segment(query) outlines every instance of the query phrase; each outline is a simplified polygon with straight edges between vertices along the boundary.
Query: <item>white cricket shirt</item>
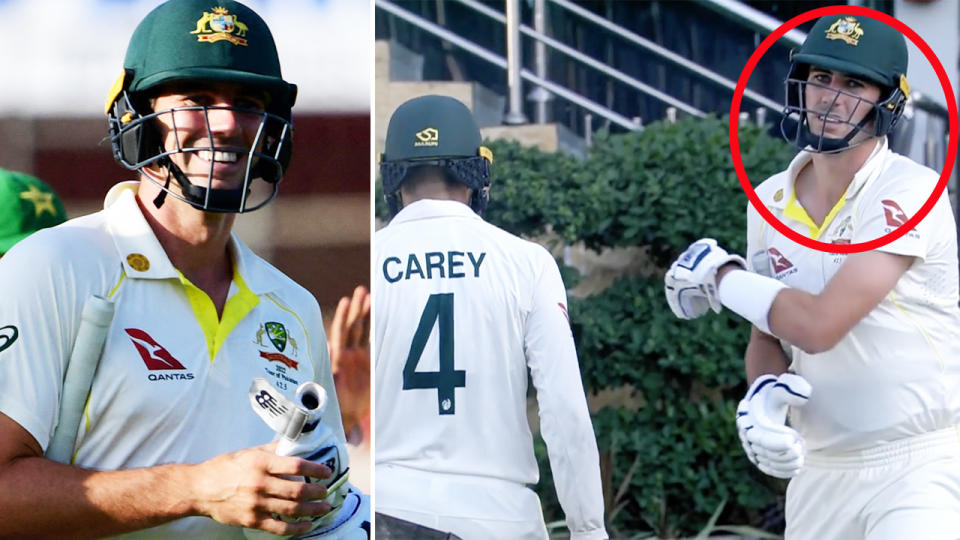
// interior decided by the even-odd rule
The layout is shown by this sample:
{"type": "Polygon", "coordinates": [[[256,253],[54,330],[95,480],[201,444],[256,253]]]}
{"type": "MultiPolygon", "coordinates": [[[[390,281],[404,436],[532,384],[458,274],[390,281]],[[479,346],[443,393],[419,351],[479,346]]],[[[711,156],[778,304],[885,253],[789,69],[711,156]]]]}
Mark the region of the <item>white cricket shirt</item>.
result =
{"type": "MultiPolygon", "coordinates": [[[[0,261],[0,326],[16,327],[19,337],[0,352],[0,410],[24,427],[46,449],[58,420],[62,379],[78,328],[83,302],[93,294],[113,299],[116,310],[79,430],[75,465],[102,470],[130,469],[168,463],[198,463],[214,456],[274,440],[274,433],[251,409],[247,393],[254,378],[263,376],[292,399],[299,383],[316,379],[331,396],[323,422],[344,439],[319,307],[311,294],[257,256],[233,235],[228,247],[235,271],[229,297],[219,320],[213,302],[173,267],[134,200],[136,182],[113,187],[103,211],[39,232],[16,245],[0,261]]],[[[190,517],[123,537],[243,538],[242,529],[224,526],[206,517],[190,517]]]]}
{"type": "MultiPolygon", "coordinates": [[[[956,226],[945,191],[931,212],[914,230],[877,250],[917,258],[890,293],[831,350],[813,355],[791,346],[792,369],[812,383],[812,397],[803,408],[791,409],[791,423],[804,435],[809,450],[835,452],[858,450],[956,425],[960,411],[960,311],[958,307],[958,272],[956,226]]],[[[883,236],[904,223],[920,209],[935,188],[939,174],[889,150],[884,138],[855,176],[847,191],[819,227],[812,222],[793,194],[796,174],[811,160],[811,154],[801,151],[786,170],[768,179],[756,189],[758,197],[779,220],[797,232],[826,243],[860,243],[883,236]]],[[[848,255],[824,253],[796,244],[764,221],[752,206],[748,206],[748,257],[754,270],[774,277],[787,285],[816,295],[821,292],[848,255]]]]}
{"type": "MultiPolygon", "coordinates": [[[[376,464],[404,467],[410,470],[501,480],[521,486],[538,482],[538,469],[527,419],[527,367],[537,393],[542,434],[547,444],[558,495],[575,538],[605,537],[598,454],[566,310],[566,293],[555,261],[543,247],[521,239],[485,222],[466,205],[454,201],[421,200],[408,205],[376,235],[375,284],[376,464]]],[[[378,504],[435,514],[523,520],[530,516],[511,516],[512,507],[481,509],[470,492],[448,500],[442,508],[421,508],[415,486],[408,486],[406,500],[381,500],[377,477],[378,504]]]]}

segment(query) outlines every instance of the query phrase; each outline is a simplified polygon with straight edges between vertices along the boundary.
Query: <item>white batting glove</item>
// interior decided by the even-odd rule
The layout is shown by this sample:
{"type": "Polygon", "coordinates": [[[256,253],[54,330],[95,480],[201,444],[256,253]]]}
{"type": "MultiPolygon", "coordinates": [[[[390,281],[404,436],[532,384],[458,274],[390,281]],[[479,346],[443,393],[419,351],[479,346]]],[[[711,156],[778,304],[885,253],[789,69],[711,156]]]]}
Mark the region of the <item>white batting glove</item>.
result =
{"type": "Polygon", "coordinates": [[[297,537],[297,539],[326,540],[368,540],[370,536],[370,502],[368,496],[351,487],[338,511],[333,522],[297,537]]]}
{"type": "Polygon", "coordinates": [[[718,313],[723,309],[717,294],[716,273],[719,268],[727,263],[733,262],[746,269],[746,261],[738,255],[730,255],[723,248],[719,247],[714,239],[704,238],[690,245],[671,265],[665,277],[665,291],[668,304],[676,317],[683,319],[693,319],[704,315],[709,308],[718,313]]]}
{"type": "Polygon", "coordinates": [[[803,437],[795,430],[785,425],[789,406],[800,407],[807,402],[812,390],[810,384],[801,376],[789,372],[778,376],[764,375],[756,379],[739,405],[737,411],[737,427],[742,446],[749,460],[766,474],[780,478],[791,478],[800,472],[804,465],[805,445],[803,437]]]}

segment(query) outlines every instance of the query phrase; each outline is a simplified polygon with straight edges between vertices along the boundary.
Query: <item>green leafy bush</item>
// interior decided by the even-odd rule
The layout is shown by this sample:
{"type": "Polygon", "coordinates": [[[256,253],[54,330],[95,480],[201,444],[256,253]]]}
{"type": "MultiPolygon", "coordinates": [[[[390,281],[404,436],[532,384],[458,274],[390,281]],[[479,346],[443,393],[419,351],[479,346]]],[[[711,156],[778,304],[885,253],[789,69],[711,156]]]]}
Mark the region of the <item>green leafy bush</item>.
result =
{"type": "Polygon", "coordinates": [[[776,484],[762,479],[742,453],[733,422],[737,402],[745,391],[742,372],[742,353],[749,336],[749,324],[727,313],[689,321],[678,321],[666,307],[661,276],[622,278],[600,294],[584,299],[572,299],[570,308],[585,386],[593,391],[630,384],[636,389],[643,405],[638,412],[605,408],[594,419],[600,450],[614,457],[613,488],[626,481],[629,468],[635,466],[625,498],[617,504],[623,506],[613,517],[612,526],[620,531],[650,530],[665,538],[695,534],[724,500],[729,501],[720,521],[727,523],[750,522],[759,510],[773,503],[777,497],[776,484]]]}
{"type": "MultiPolygon", "coordinates": [[[[729,249],[741,252],[745,249],[745,210],[748,202],[733,168],[728,141],[727,120],[710,117],[703,119],[689,117],[674,123],[654,123],[643,131],[622,135],[599,133],[586,162],[599,182],[605,183],[613,202],[612,212],[607,216],[598,216],[583,233],[582,239],[590,246],[651,246],[650,256],[661,266],[667,266],[677,254],[698,238],[710,236],[729,249]]],[[[745,125],[740,130],[741,146],[751,150],[742,156],[751,181],[757,183],[783,169],[793,154],[790,147],[765,135],[755,125],[745,125]]]]}

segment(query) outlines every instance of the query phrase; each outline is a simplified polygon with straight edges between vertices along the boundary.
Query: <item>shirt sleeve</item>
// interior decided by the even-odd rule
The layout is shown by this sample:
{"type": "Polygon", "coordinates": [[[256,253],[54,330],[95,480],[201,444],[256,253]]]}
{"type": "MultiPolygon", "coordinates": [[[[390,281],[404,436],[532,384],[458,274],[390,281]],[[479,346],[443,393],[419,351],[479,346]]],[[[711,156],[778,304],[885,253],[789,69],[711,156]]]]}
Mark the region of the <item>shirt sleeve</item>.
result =
{"type": "Polygon", "coordinates": [[[78,303],[73,286],[77,280],[70,261],[57,256],[56,249],[39,239],[39,233],[17,245],[0,260],[0,365],[0,411],[28,431],[45,452],[58,421],[63,376],[77,330],[82,302],[78,303]]]}
{"type": "Polygon", "coordinates": [[[524,341],[525,353],[537,394],[541,432],[546,444],[559,500],[567,518],[567,525],[573,539],[607,539],[603,517],[603,501],[597,445],[581,380],[579,366],[567,312],[566,293],[556,264],[544,249],[541,264],[543,269],[534,290],[530,312],[526,320],[524,341]]]}
{"type": "Polygon", "coordinates": [[[771,267],[770,259],[763,241],[763,229],[767,224],[756,209],[748,202],[746,210],[747,214],[747,251],[745,255],[748,265],[748,270],[771,278],[774,275],[771,267]]]}
{"type": "MultiPolygon", "coordinates": [[[[888,183],[865,197],[857,209],[857,224],[854,233],[854,243],[867,242],[884,236],[896,230],[917,214],[932,192],[933,185],[927,186],[928,182],[908,182],[902,180],[888,183]]],[[[925,259],[929,250],[933,231],[931,230],[932,220],[925,218],[914,228],[899,238],[875,250],[898,255],[911,256],[925,259]]]]}

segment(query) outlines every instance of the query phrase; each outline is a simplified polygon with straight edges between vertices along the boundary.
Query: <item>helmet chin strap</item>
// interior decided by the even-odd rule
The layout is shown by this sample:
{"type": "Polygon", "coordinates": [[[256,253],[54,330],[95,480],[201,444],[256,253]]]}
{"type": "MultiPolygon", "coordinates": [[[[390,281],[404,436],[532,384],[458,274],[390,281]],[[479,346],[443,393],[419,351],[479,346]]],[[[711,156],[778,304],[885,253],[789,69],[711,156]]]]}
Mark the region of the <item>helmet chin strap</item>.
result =
{"type": "MultiPolygon", "coordinates": [[[[157,209],[160,209],[163,204],[168,193],[170,183],[171,171],[168,165],[165,181],[160,193],[157,195],[153,201],[153,203],[157,209]]],[[[169,160],[166,161],[169,163],[169,160]]]]}
{"type": "Polygon", "coordinates": [[[170,179],[171,175],[176,179],[181,189],[181,197],[184,201],[198,209],[205,211],[220,212],[236,212],[230,208],[244,209],[239,208],[244,192],[244,188],[232,189],[208,189],[192,184],[187,177],[178,166],[165,156],[159,160],[159,164],[167,168],[167,176],[161,192],[154,200],[154,204],[158,209],[162,206],[169,191],[170,179]],[[207,194],[209,190],[209,204],[207,204],[207,194]]]}

